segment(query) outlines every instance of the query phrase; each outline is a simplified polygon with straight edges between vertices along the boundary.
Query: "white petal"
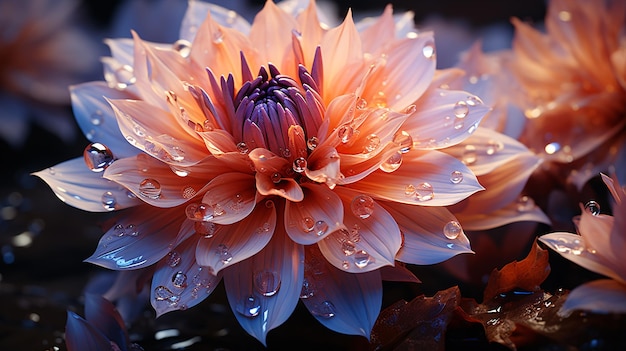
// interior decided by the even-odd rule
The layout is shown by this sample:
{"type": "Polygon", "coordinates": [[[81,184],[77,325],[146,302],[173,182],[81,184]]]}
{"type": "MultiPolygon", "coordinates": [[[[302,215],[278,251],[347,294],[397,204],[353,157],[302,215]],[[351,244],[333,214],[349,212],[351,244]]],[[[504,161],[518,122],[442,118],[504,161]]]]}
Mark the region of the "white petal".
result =
{"type": "Polygon", "coordinates": [[[569,293],[564,304],[558,313],[568,315],[572,310],[582,310],[591,311],[597,313],[626,313],[626,284],[607,279],[601,279],[584,284],[577,287],[569,293]]]}

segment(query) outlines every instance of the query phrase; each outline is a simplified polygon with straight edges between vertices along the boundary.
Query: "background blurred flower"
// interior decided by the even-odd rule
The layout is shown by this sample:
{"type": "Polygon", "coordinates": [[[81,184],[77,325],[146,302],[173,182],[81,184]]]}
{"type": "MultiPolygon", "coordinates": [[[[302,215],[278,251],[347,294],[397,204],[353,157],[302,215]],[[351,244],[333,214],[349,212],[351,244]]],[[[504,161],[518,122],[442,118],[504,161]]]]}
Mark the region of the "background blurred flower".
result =
{"type": "Polygon", "coordinates": [[[69,98],[68,86],[90,77],[97,69],[98,48],[84,29],[79,29],[75,20],[76,1],[70,0],[57,1],[43,0],[1,0],[0,5],[0,107],[0,136],[13,147],[21,147],[29,131],[29,126],[32,121],[55,134],[65,141],[70,141],[76,134],[76,127],[68,112],[69,98]]]}
{"type": "Polygon", "coordinates": [[[390,5],[377,20],[357,29],[349,12],[343,23],[331,29],[319,23],[315,1],[306,6],[288,6],[288,11],[268,1],[251,24],[232,11],[192,0],[182,24],[181,38],[173,44],[152,44],[139,38],[108,40],[113,56],[104,60],[106,82],[87,83],[71,89],[76,119],[91,143],[83,156],[37,173],[65,203],[90,211],[122,210],[116,224],[101,238],[96,251],[87,261],[120,271],[154,266],[151,301],[158,314],[194,306],[210,294],[223,277],[229,303],[242,327],[265,344],[267,332],[287,320],[300,298],[314,317],[327,327],[341,333],[368,336],[382,304],[382,278],[417,280],[403,268],[379,270],[398,261],[417,264],[432,264],[471,250],[459,222],[444,206],[451,205],[482,189],[471,170],[459,160],[437,149],[455,145],[471,135],[488,109],[476,96],[463,91],[441,89],[431,83],[435,74],[436,54],[432,33],[414,33],[412,21],[395,22],[390,5]],[[454,114],[463,121],[452,127],[445,119],[454,114]]]}
{"type": "Polygon", "coordinates": [[[610,278],[602,279],[583,284],[572,290],[560,312],[566,314],[574,310],[587,310],[603,313],[626,313],[626,265],[623,259],[623,254],[626,247],[626,191],[619,183],[615,177],[610,178],[602,173],[602,178],[614,198],[613,215],[601,214],[598,203],[592,201],[581,207],[582,213],[575,221],[579,235],[561,232],[552,233],[541,236],[540,240],[565,258],[585,268],[610,278]]]}

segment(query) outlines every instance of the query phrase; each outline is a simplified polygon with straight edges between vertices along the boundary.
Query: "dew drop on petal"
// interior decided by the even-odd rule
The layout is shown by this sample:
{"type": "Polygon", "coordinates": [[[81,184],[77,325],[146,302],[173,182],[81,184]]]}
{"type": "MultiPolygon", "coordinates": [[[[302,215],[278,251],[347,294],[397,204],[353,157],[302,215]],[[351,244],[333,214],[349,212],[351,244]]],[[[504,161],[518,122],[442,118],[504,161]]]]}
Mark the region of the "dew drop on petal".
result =
{"type": "Polygon", "coordinates": [[[413,140],[411,136],[408,132],[404,131],[400,131],[395,134],[393,138],[393,142],[399,146],[400,146],[400,152],[403,153],[407,153],[412,148],[413,144],[413,140]]]}
{"type": "Polygon", "coordinates": [[[379,108],[386,108],[387,106],[387,98],[384,92],[382,91],[380,91],[376,94],[375,94],[372,100],[373,105],[379,108]]]}
{"type": "Polygon", "coordinates": [[[462,172],[456,170],[450,173],[450,182],[454,184],[458,184],[462,182],[464,177],[462,172]]]}
{"type": "Polygon", "coordinates": [[[125,232],[126,234],[134,237],[139,235],[139,232],[137,226],[133,224],[128,224],[125,229],[125,232]]]}
{"type": "Polygon", "coordinates": [[[342,268],[346,270],[348,270],[350,267],[350,263],[347,261],[343,261],[342,264],[342,268]]]}
{"type": "Polygon", "coordinates": [[[303,220],[301,222],[302,226],[302,230],[307,233],[312,231],[313,230],[315,226],[315,222],[313,218],[308,216],[301,219],[303,220]]]}
{"type": "Polygon", "coordinates": [[[223,264],[227,264],[231,261],[232,261],[233,257],[229,250],[229,248],[224,244],[219,244],[216,249],[216,253],[219,257],[221,261],[223,264]]]}
{"type": "Polygon", "coordinates": [[[435,50],[435,46],[433,41],[430,41],[426,43],[422,49],[423,56],[429,59],[433,59],[436,57],[435,50]]]}
{"type": "Polygon", "coordinates": [[[259,300],[255,295],[250,295],[243,299],[240,305],[237,309],[238,312],[244,316],[250,318],[255,317],[259,315],[261,309],[261,305],[259,300]]]}
{"type": "Polygon", "coordinates": [[[500,142],[494,140],[490,140],[487,144],[486,152],[488,155],[492,155],[501,150],[504,148],[504,145],[500,142]]]}
{"type": "Polygon", "coordinates": [[[247,154],[249,151],[249,149],[246,143],[244,142],[239,142],[236,146],[238,151],[242,154],[247,154]]]}
{"type": "Polygon", "coordinates": [[[257,292],[264,296],[268,296],[267,297],[275,295],[278,291],[281,285],[281,278],[279,273],[272,271],[260,271],[255,274],[254,279],[254,286],[257,292]]]}
{"type": "Polygon", "coordinates": [[[117,203],[116,199],[113,193],[109,191],[106,192],[102,194],[101,201],[103,206],[106,210],[111,211],[115,210],[115,207],[117,203]]]}
{"type": "Polygon", "coordinates": [[[351,139],[354,134],[354,128],[348,125],[343,125],[338,128],[337,134],[342,143],[348,143],[351,139]]]}
{"type": "Polygon", "coordinates": [[[593,200],[591,200],[587,202],[584,207],[585,211],[595,216],[599,215],[601,211],[601,208],[599,203],[593,200]]]}
{"type": "Polygon", "coordinates": [[[401,166],[402,162],[402,152],[398,151],[391,156],[378,167],[383,171],[388,173],[392,172],[396,170],[401,166]]]}
{"type": "Polygon", "coordinates": [[[417,109],[418,108],[414,105],[409,105],[404,111],[404,113],[409,114],[410,114],[414,113],[417,109]]]}
{"type": "Polygon", "coordinates": [[[525,195],[521,195],[517,200],[516,204],[516,208],[518,212],[524,212],[532,210],[535,206],[534,200],[530,197],[525,195]]]}
{"type": "Polygon", "coordinates": [[[318,304],[317,304],[311,308],[310,313],[315,316],[327,319],[330,318],[334,317],[336,313],[336,309],[334,305],[331,301],[326,300],[318,304]]]}
{"type": "Polygon", "coordinates": [[[174,295],[174,294],[171,290],[164,286],[160,285],[161,286],[157,286],[154,290],[154,294],[155,300],[160,301],[165,301],[171,299],[174,295]]]}
{"type": "Polygon", "coordinates": [[[178,39],[173,45],[173,50],[177,52],[184,58],[188,58],[191,52],[191,43],[188,41],[184,39],[178,39]]]}
{"type": "Polygon", "coordinates": [[[106,146],[100,143],[91,143],[84,149],[83,156],[85,162],[87,166],[91,171],[96,172],[101,172],[105,170],[114,160],[114,156],[110,149],[106,146]]]}
{"type": "Polygon", "coordinates": [[[354,264],[359,268],[365,268],[371,261],[371,256],[364,250],[360,250],[354,253],[354,264]]]}
{"type": "Polygon", "coordinates": [[[556,142],[552,142],[552,143],[547,144],[544,149],[546,153],[547,154],[551,155],[559,151],[561,148],[560,144],[556,142]]]}
{"type": "Polygon", "coordinates": [[[455,130],[459,130],[463,128],[465,124],[464,120],[459,118],[455,118],[453,127],[454,127],[455,130]]]}
{"type": "Polygon", "coordinates": [[[124,227],[122,224],[118,224],[113,227],[113,231],[116,236],[121,237],[125,235],[125,232],[124,227]]]}
{"type": "Polygon", "coordinates": [[[405,195],[407,196],[411,196],[415,195],[415,190],[416,192],[415,186],[412,184],[407,184],[405,188],[405,195]]]}
{"type": "Polygon", "coordinates": [[[181,289],[183,289],[187,287],[187,278],[186,274],[180,271],[179,271],[172,276],[172,283],[174,287],[181,289]]]}
{"type": "Polygon", "coordinates": [[[293,170],[298,173],[301,173],[305,171],[307,166],[307,160],[303,157],[297,157],[293,162],[293,170]]]}
{"type": "Polygon", "coordinates": [[[477,159],[477,155],[476,148],[474,145],[468,144],[470,145],[466,145],[462,156],[462,160],[461,161],[466,165],[470,165],[475,163],[477,159]]]}
{"type": "Polygon", "coordinates": [[[272,182],[276,184],[280,182],[282,178],[281,174],[277,172],[274,172],[271,176],[270,178],[272,182]]]}
{"type": "Polygon", "coordinates": [[[351,209],[353,214],[361,219],[365,219],[370,217],[374,210],[375,201],[369,196],[361,194],[356,196],[353,200],[351,204],[351,209]]]}
{"type": "Polygon", "coordinates": [[[421,183],[415,188],[415,192],[416,198],[420,201],[428,201],[434,198],[434,191],[432,185],[426,182],[422,183],[421,183]]]}
{"type": "Polygon", "coordinates": [[[327,223],[325,221],[321,220],[320,220],[315,223],[315,231],[318,236],[324,235],[327,231],[329,227],[327,223]]]}
{"type": "Polygon", "coordinates": [[[461,226],[459,222],[455,221],[450,221],[444,225],[443,232],[446,238],[453,240],[457,238],[463,231],[461,226]]]}
{"type": "Polygon", "coordinates": [[[312,281],[311,279],[306,276],[305,276],[303,280],[302,288],[300,294],[300,298],[305,299],[309,298],[313,296],[314,296],[315,290],[315,285],[312,281]]]}
{"type": "Polygon", "coordinates": [[[469,110],[469,108],[466,102],[464,101],[460,101],[456,102],[453,108],[453,112],[456,117],[461,119],[465,118],[468,114],[469,110]]]}
{"type": "Polygon", "coordinates": [[[369,153],[375,151],[380,145],[380,138],[375,134],[371,134],[366,137],[366,142],[364,147],[364,151],[365,153],[369,153]]]}
{"type": "Polygon", "coordinates": [[[341,250],[342,250],[345,256],[349,256],[353,255],[356,251],[356,248],[354,243],[349,240],[345,240],[347,241],[342,242],[341,246],[341,250]]]}
{"type": "Polygon", "coordinates": [[[139,185],[139,190],[140,194],[151,199],[158,199],[161,195],[161,186],[159,182],[155,179],[147,178],[142,181],[139,185]]]}
{"type": "Polygon", "coordinates": [[[198,221],[194,223],[194,228],[196,233],[202,235],[206,238],[212,238],[215,233],[217,229],[217,224],[216,224],[212,222],[202,221],[198,221]]]}
{"type": "Polygon", "coordinates": [[[182,259],[181,255],[177,252],[175,251],[169,252],[166,258],[166,262],[168,265],[169,266],[173,268],[179,265],[182,259]]]}
{"type": "Polygon", "coordinates": [[[224,36],[222,31],[220,31],[222,30],[218,28],[214,31],[212,40],[214,44],[218,45],[223,43],[224,39],[224,36]]]}
{"type": "Polygon", "coordinates": [[[307,140],[307,145],[308,149],[312,151],[313,150],[317,147],[319,143],[319,139],[317,137],[313,136],[307,140]]]}
{"type": "Polygon", "coordinates": [[[360,110],[366,109],[368,104],[367,101],[365,99],[361,98],[356,103],[356,108],[360,110]]]}
{"type": "Polygon", "coordinates": [[[90,114],[90,122],[95,126],[97,126],[101,124],[103,120],[104,115],[102,111],[101,110],[97,110],[90,114]]]}

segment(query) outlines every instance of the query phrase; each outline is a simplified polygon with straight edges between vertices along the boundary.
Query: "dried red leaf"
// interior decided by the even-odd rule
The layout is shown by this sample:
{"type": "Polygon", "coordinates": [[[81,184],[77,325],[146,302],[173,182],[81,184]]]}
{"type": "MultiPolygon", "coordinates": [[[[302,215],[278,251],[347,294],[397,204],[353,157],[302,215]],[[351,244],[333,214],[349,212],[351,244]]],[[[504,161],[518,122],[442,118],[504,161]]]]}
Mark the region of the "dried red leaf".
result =
{"type": "Polygon", "coordinates": [[[489,300],[501,293],[508,292],[517,289],[522,289],[528,291],[537,291],[540,289],[539,285],[547,278],[550,272],[550,266],[548,260],[548,251],[541,248],[537,243],[536,238],[527,257],[520,261],[514,261],[504,266],[501,270],[495,269],[491,272],[483,297],[483,301],[489,300]]]}

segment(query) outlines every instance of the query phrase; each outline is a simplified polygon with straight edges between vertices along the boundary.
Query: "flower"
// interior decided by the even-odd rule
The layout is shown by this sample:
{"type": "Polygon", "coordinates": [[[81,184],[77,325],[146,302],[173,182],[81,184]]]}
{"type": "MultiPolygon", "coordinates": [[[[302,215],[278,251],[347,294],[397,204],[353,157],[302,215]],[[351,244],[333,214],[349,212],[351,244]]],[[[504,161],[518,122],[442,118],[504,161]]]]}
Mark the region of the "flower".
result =
{"type": "Polygon", "coordinates": [[[27,136],[31,119],[66,141],[72,140],[76,133],[74,124],[66,110],[70,101],[67,86],[85,79],[97,66],[97,49],[83,31],[78,30],[72,21],[72,15],[77,6],[76,1],[68,0],[61,1],[39,0],[9,0],[0,2],[0,26],[2,34],[0,38],[0,103],[2,110],[0,128],[0,136],[13,147],[20,147],[27,136]]]}
{"type": "Polygon", "coordinates": [[[602,313],[626,313],[626,266],[622,256],[626,246],[626,190],[620,186],[615,176],[611,178],[601,173],[603,180],[612,195],[615,202],[613,208],[613,216],[601,214],[599,206],[594,200],[581,207],[582,212],[579,218],[575,218],[578,234],[559,232],[552,233],[541,236],[540,240],[565,258],[587,269],[605,276],[609,279],[601,279],[580,285],[571,291],[559,313],[567,314],[574,310],[586,310],[602,313]]]}
{"type": "Polygon", "coordinates": [[[543,167],[561,183],[576,185],[579,189],[593,176],[607,169],[612,163],[621,178],[625,170],[626,110],[624,103],[626,96],[626,43],[624,33],[626,3],[619,1],[551,0],[545,22],[546,34],[541,33],[518,19],[512,19],[516,30],[513,45],[513,57],[510,67],[520,86],[522,94],[520,103],[528,120],[520,140],[548,162],[543,167]]]}
{"type": "Polygon", "coordinates": [[[269,0],[251,23],[220,7],[192,0],[183,21],[180,40],[171,45],[148,43],[134,35],[132,39],[109,40],[113,56],[104,60],[106,82],[92,82],[71,88],[76,120],[91,141],[82,156],[37,173],[65,203],[90,211],[119,211],[116,224],[103,235],[94,254],[86,261],[116,270],[153,269],[151,302],[158,314],[194,306],[208,296],[223,278],[231,309],[244,329],[264,344],[269,331],[286,321],[300,300],[323,325],[337,332],[368,336],[381,308],[382,279],[417,280],[394,261],[428,265],[471,250],[459,222],[444,206],[451,205],[482,189],[471,170],[458,160],[436,149],[457,144],[470,135],[488,109],[476,96],[463,91],[441,89],[432,85],[437,57],[431,32],[415,33],[410,21],[395,22],[390,5],[376,21],[357,29],[349,12],[342,24],[330,29],[319,22],[315,2],[282,8],[269,0]],[[467,105],[457,129],[444,123],[459,104],[467,105]]]}

